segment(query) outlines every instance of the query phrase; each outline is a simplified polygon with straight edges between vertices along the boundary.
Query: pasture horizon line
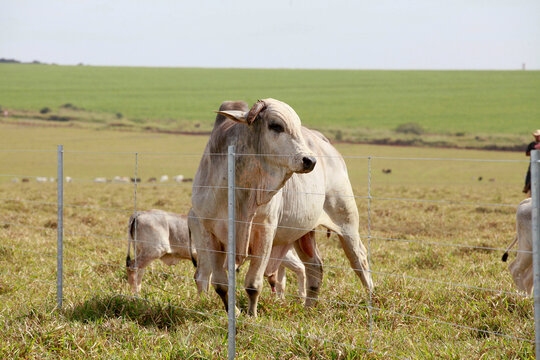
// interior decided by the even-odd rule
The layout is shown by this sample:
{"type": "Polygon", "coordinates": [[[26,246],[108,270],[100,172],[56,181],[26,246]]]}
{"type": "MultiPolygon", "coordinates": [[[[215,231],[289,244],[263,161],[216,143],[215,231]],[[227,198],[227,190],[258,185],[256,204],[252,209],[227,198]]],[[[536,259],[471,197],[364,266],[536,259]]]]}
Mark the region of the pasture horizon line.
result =
{"type": "Polygon", "coordinates": [[[269,67],[229,66],[212,66],[184,65],[179,66],[173,65],[148,65],[126,64],[93,64],[81,62],[79,63],[67,63],[45,62],[38,60],[17,60],[17,62],[0,62],[0,64],[35,65],[41,65],[75,67],[83,66],[88,67],[132,68],[181,69],[206,69],[259,70],[288,70],[311,71],[387,71],[391,72],[396,71],[424,71],[428,72],[432,71],[451,72],[471,72],[476,71],[481,72],[498,71],[496,72],[511,71],[532,71],[530,72],[540,71],[540,68],[527,68],[520,64],[520,66],[515,68],[405,68],[374,68],[334,67],[269,67]]]}

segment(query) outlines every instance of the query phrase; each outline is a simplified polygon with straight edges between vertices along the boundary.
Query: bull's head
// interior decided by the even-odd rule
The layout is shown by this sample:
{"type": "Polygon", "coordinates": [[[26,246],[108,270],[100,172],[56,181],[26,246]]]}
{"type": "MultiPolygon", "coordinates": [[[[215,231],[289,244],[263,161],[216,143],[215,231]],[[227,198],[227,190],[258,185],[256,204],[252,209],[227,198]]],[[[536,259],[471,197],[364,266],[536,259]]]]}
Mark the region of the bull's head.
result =
{"type": "Polygon", "coordinates": [[[291,173],[307,173],[312,171],[317,163],[313,153],[308,147],[302,133],[302,128],[300,119],[296,113],[289,105],[274,99],[259,100],[249,111],[234,110],[220,111],[218,113],[232,120],[248,126],[252,131],[254,146],[259,156],[264,156],[266,162],[286,169],[291,173]]]}

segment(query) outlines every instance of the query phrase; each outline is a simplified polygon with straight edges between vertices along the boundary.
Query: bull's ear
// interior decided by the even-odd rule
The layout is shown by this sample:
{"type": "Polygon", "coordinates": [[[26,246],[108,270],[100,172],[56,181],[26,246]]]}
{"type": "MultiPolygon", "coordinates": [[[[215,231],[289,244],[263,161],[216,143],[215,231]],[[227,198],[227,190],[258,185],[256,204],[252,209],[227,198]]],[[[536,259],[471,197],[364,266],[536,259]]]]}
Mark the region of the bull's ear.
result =
{"type": "Polygon", "coordinates": [[[247,124],[247,115],[248,113],[244,111],[234,110],[229,110],[225,111],[217,111],[215,112],[226,117],[234,121],[247,124]]]}

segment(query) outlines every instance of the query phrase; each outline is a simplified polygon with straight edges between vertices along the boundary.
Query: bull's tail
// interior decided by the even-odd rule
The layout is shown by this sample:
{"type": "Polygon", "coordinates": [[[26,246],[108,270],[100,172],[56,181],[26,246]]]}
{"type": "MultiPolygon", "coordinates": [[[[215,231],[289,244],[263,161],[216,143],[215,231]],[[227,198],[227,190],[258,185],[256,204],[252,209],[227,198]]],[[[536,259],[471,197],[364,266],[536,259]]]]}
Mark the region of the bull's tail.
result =
{"type": "Polygon", "coordinates": [[[197,260],[196,260],[193,252],[191,236],[191,231],[188,227],[189,238],[188,239],[188,244],[191,260],[195,268],[197,268],[197,260]]]}
{"type": "Polygon", "coordinates": [[[138,215],[136,212],[135,214],[131,215],[128,225],[128,247],[126,261],[126,267],[131,267],[131,262],[130,253],[131,245],[133,241],[134,231],[136,219],[138,215]]]}
{"type": "Polygon", "coordinates": [[[517,234],[513,241],[507,248],[505,252],[502,256],[502,261],[505,262],[506,262],[509,254],[508,253],[511,248],[515,245],[518,240],[517,234]]]}

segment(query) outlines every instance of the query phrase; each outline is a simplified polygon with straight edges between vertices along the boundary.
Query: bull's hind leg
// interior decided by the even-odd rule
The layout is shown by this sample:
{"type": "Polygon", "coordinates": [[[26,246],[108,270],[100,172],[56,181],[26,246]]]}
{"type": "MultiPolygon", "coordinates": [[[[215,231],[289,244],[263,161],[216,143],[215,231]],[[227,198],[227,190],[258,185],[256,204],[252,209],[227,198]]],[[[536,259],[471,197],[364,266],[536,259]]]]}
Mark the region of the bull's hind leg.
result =
{"type": "Polygon", "coordinates": [[[354,198],[351,191],[351,196],[332,196],[328,197],[325,206],[325,211],[337,228],[331,227],[337,234],[347,257],[353,269],[368,291],[373,290],[373,286],[366,249],[362,243],[358,232],[359,220],[358,212],[354,198]]]}
{"type": "Polygon", "coordinates": [[[316,303],[322,282],[323,274],[323,264],[315,240],[315,231],[311,231],[305,235],[294,243],[297,254],[304,264],[306,276],[306,293],[305,307],[313,306],[316,303]]]}

